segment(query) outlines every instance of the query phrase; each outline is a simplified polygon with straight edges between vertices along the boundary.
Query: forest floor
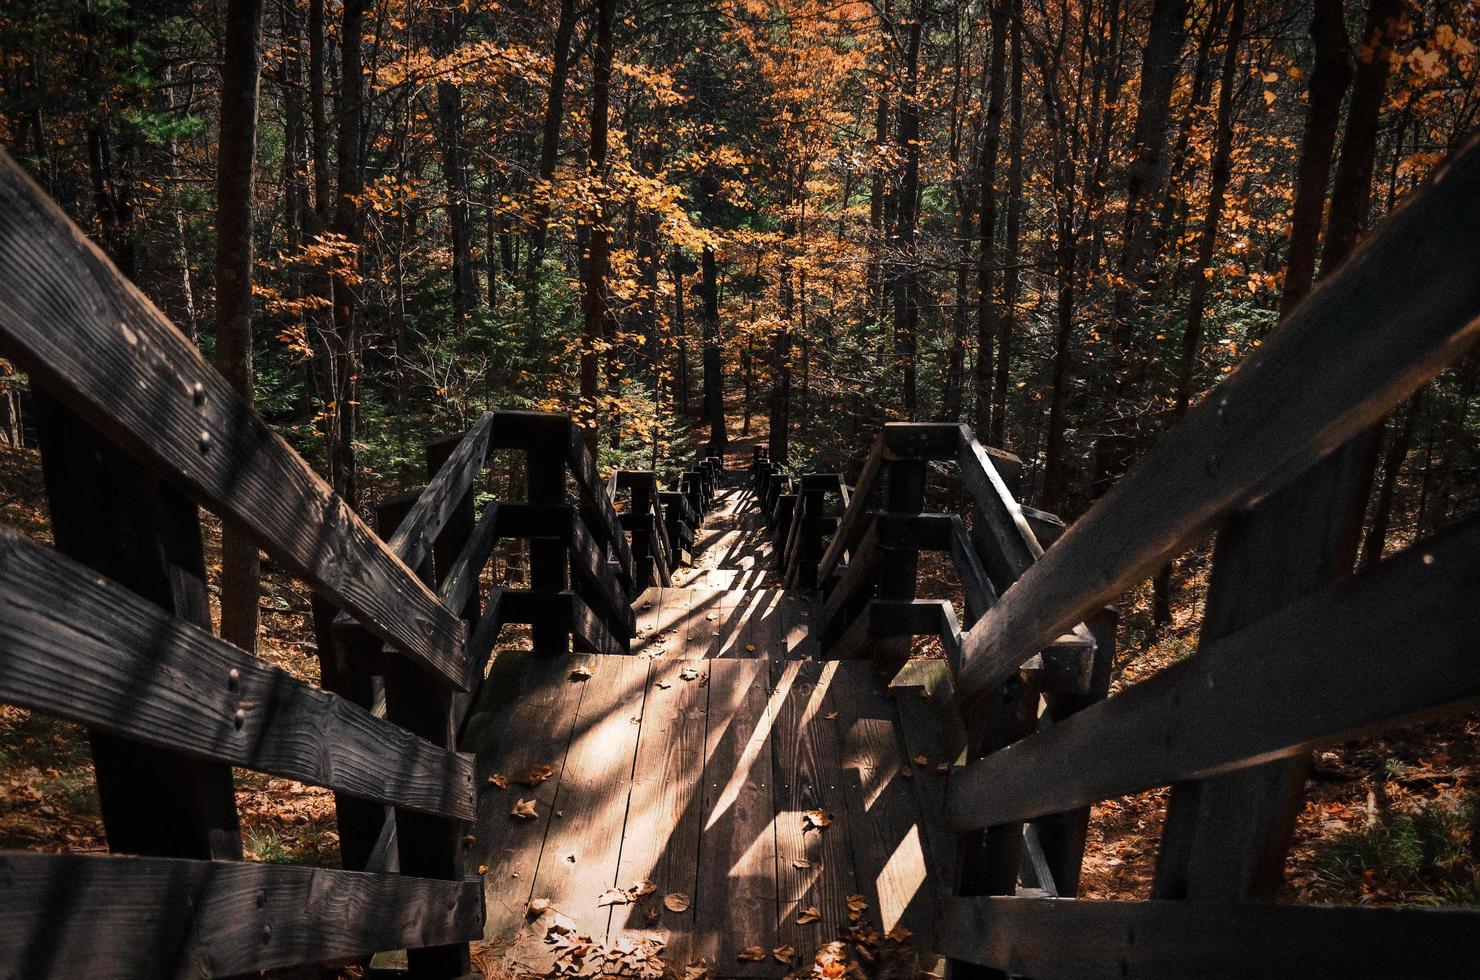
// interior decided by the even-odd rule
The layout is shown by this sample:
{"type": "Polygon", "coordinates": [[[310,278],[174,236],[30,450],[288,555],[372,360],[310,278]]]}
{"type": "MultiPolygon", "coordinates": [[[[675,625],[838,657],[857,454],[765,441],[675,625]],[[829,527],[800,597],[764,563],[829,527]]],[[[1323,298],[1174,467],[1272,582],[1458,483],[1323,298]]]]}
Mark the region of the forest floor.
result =
{"type": "MultiPolygon", "coordinates": [[[[1480,714],[1470,713],[1317,752],[1302,812],[1297,823],[1281,900],[1373,904],[1480,904],[1480,714]]],[[[85,852],[106,850],[85,732],[80,727],[9,706],[0,706],[0,848],[85,852]]],[[[247,859],[330,866],[338,862],[332,795],[325,790],[238,769],[237,792],[247,859]]],[[[1148,897],[1168,791],[1162,789],[1106,801],[1093,808],[1082,888],[1084,898],[1123,899],[1148,897]]],[[[1152,633],[1149,586],[1125,598],[1112,694],[1193,653],[1210,562],[1206,548],[1180,561],[1171,628],[1152,633]]],[[[305,681],[317,682],[308,589],[268,566],[264,591],[261,657],[305,681]]],[[[0,522],[44,542],[50,538],[38,453],[0,447],[0,522]]],[[[921,596],[951,597],[958,587],[948,566],[922,560],[921,596]]],[[[203,526],[213,605],[219,568],[220,524],[207,515],[203,526]]],[[[752,433],[764,432],[762,419],[752,421],[752,433]]]]}

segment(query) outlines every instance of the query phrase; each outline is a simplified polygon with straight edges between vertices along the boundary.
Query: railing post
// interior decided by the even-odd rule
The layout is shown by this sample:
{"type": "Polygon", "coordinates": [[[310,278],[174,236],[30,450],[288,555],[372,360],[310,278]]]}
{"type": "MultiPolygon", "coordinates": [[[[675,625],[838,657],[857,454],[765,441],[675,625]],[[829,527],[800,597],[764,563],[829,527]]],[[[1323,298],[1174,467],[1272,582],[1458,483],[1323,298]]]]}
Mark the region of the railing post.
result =
{"type": "Polygon", "coordinates": [[[826,496],[826,485],[824,481],[838,479],[830,475],[809,475],[803,477],[800,501],[800,522],[796,538],[795,552],[787,556],[788,568],[796,567],[795,586],[809,590],[816,588],[818,583],[818,567],[822,554],[822,537],[825,518],[826,496]]]}
{"type": "MultiPolygon", "coordinates": [[[[456,726],[453,691],[402,657],[388,658],[384,682],[387,720],[443,748],[456,748],[456,726]]],[[[398,872],[419,877],[459,881],[463,876],[462,841],[464,822],[396,807],[394,811],[398,872]]],[[[424,980],[441,980],[465,976],[471,966],[467,942],[450,945],[408,949],[409,976],[424,980]]],[[[384,539],[393,534],[417,499],[417,494],[407,494],[384,502],[376,511],[378,530],[384,539]]],[[[471,519],[462,527],[456,512],[436,541],[455,556],[471,531],[471,519]]],[[[435,590],[442,570],[437,568],[433,551],[416,571],[435,590]]],[[[436,454],[428,447],[429,476],[436,472],[436,454]]]]}
{"type": "MultiPolygon", "coordinates": [[[[531,504],[565,505],[569,503],[567,488],[567,435],[563,433],[532,445],[527,454],[526,465],[528,500],[531,504]]],[[[532,539],[529,544],[531,590],[538,593],[557,594],[570,588],[566,544],[560,540],[532,539]]],[[[532,645],[536,655],[551,656],[569,653],[571,628],[568,616],[541,615],[532,624],[532,645]]],[[[568,432],[571,422],[563,418],[560,423],[568,432]]]]}
{"type": "MultiPolygon", "coordinates": [[[[199,520],[195,505],[173,487],[161,482],[49,395],[36,389],[34,403],[55,548],[194,626],[212,630],[199,520]]],[[[113,851],[168,857],[241,860],[242,852],[231,767],[208,763],[99,732],[88,732],[107,843],[113,851]]],[[[224,705],[233,697],[223,681],[218,698],[224,705]]]]}
{"type": "Polygon", "coordinates": [[[631,544],[636,582],[636,588],[639,592],[652,586],[657,579],[652,526],[655,502],[652,483],[639,479],[630,486],[631,507],[629,511],[630,519],[631,544]]]}
{"type": "MultiPolygon", "coordinates": [[[[1078,892],[1090,813],[1089,806],[1043,818],[1035,822],[1044,853],[1060,898],[1075,897],[1078,892]]],[[[1116,648],[1116,635],[1120,613],[1113,607],[1106,607],[1084,620],[1097,642],[1087,689],[1081,693],[1048,693],[1044,696],[1050,717],[1056,723],[1108,696],[1116,648]]]]}
{"type": "MultiPolygon", "coordinates": [[[[897,458],[887,462],[883,511],[892,515],[908,516],[920,513],[924,509],[927,463],[921,459],[897,458]]],[[[916,597],[918,570],[918,549],[882,547],[877,597],[884,601],[910,601],[916,597]]],[[[910,638],[897,637],[876,641],[874,647],[874,660],[884,664],[902,663],[908,657],[910,638]]]]}

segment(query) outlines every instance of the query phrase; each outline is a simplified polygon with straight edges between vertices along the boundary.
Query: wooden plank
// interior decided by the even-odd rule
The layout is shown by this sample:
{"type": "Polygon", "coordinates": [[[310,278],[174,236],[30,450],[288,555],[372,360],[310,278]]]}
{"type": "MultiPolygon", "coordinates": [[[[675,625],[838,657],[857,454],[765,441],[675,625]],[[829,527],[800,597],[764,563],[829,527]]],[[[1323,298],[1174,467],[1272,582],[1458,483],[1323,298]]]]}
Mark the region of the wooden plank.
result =
{"type": "Polygon", "coordinates": [[[516,940],[524,923],[549,825],[553,819],[556,788],[573,734],[585,683],[571,679],[573,669],[593,664],[596,658],[582,654],[552,659],[528,652],[499,653],[490,678],[490,693],[468,724],[462,745],[476,753],[481,778],[498,775],[507,780],[506,789],[487,784],[480,799],[474,848],[489,871],[485,875],[487,914],[484,938],[494,943],[516,940]],[[538,765],[554,767],[554,777],[531,786],[518,781],[538,765]],[[519,799],[534,799],[538,816],[534,819],[519,819],[510,814],[519,799]]]}
{"type": "Polygon", "coordinates": [[[323,786],[367,799],[462,817],[473,816],[472,758],[442,750],[328,693],[304,683],[92,573],[59,554],[0,527],[0,699],[151,745],[323,786]]]}
{"type": "MultiPolygon", "coordinates": [[[[613,886],[631,884],[616,880],[650,662],[644,658],[594,657],[589,664],[593,676],[579,683],[584,688],[576,717],[574,735],[558,778],[552,804],[556,816],[550,823],[534,877],[534,894],[582,925],[592,923],[592,936],[605,936],[609,912],[597,902],[613,886]]],[[[521,951],[520,963],[539,974],[553,967],[553,951],[543,946],[544,929],[538,922],[525,933],[534,942],[521,951]]],[[[650,824],[645,829],[651,833],[659,829],[650,824]]]]}
{"type": "Polygon", "coordinates": [[[476,939],[483,914],[478,881],[449,881],[282,865],[157,858],[5,853],[0,854],[0,960],[18,976],[30,978],[115,977],[160,978],[238,975],[309,962],[347,959],[383,950],[476,939]]]}
{"type": "MultiPolygon", "coordinates": [[[[196,507],[175,487],[157,480],[90,426],[38,389],[32,397],[54,543],[59,552],[87,566],[72,568],[87,578],[103,577],[134,594],[154,612],[177,617],[209,633],[212,627],[200,522],[196,507]]],[[[231,768],[165,751],[96,729],[88,732],[101,816],[111,850],[174,857],[238,860],[243,856],[231,768]]],[[[53,592],[42,601],[65,610],[64,592],[53,592]]],[[[45,666],[48,681],[61,680],[45,666]]]]}
{"type": "Polygon", "coordinates": [[[1443,713],[1480,698],[1480,667],[1474,656],[1474,638],[1480,630],[1480,611],[1472,600],[1480,583],[1480,518],[1475,518],[1344,583],[1324,590],[1215,643],[1201,653],[1070,717],[1043,732],[971,764],[952,783],[949,814],[952,825],[962,829],[1009,822],[1084,805],[1129,792],[1305,752],[1310,748],[1443,713]]]}
{"type": "Polygon", "coordinates": [[[786,659],[787,608],[788,604],[786,591],[778,589],[766,589],[753,592],[754,600],[750,602],[745,622],[747,638],[747,655],[778,659],[786,659]],[[749,651],[748,647],[755,647],[754,651],[749,651]]]}
{"type": "Polygon", "coordinates": [[[718,976],[769,976],[775,971],[765,963],[738,962],[736,952],[756,944],[768,953],[776,945],[777,895],[772,774],[771,716],[768,701],[769,675],[766,661],[751,659],[707,661],[709,700],[701,835],[692,956],[708,958],[718,976]]]}
{"type": "Polygon", "coordinates": [[[1480,912],[1463,910],[1302,907],[1161,901],[1091,901],[1045,898],[951,898],[941,901],[941,943],[950,957],[1023,975],[1062,978],[1243,978],[1255,976],[1472,978],[1480,958],[1480,912]]]}
{"type": "Polygon", "coordinates": [[[633,770],[631,794],[623,832],[616,881],[619,887],[643,880],[653,881],[657,891],[634,904],[613,906],[609,933],[612,942],[625,933],[659,936],[667,943],[664,960],[679,971],[689,962],[694,909],[674,913],[662,904],[668,894],[696,895],[702,813],[702,785],[709,686],[681,677],[686,668],[706,672],[709,665],[699,661],[665,660],[654,665],[649,680],[633,770]]]}
{"type": "Polygon", "coordinates": [[[711,657],[743,657],[756,655],[746,649],[750,644],[749,620],[753,613],[765,601],[766,591],[757,589],[743,590],[727,589],[722,593],[719,635],[711,647],[711,657]]]}
{"type": "Polygon", "coordinates": [[[955,458],[959,447],[962,427],[951,423],[895,422],[883,426],[885,460],[941,461],[955,458]]]}
{"type": "Polygon", "coordinates": [[[1471,348],[1480,330],[1480,279],[1468,273],[1480,264],[1480,213],[1468,205],[1480,195],[1480,144],[1472,140],[1428,185],[1382,221],[1337,273],[1323,282],[1245,362],[1156,445],[1148,456],[1073,527],[967,635],[962,688],[968,695],[985,689],[1034,654],[1045,641],[1145,578],[1229,512],[1261,500],[1376,421],[1445,366],[1471,348]]]}
{"type": "Polygon", "coordinates": [[[901,724],[893,703],[887,695],[885,682],[869,662],[839,662],[831,687],[841,745],[841,764],[845,768],[848,821],[857,884],[871,907],[866,917],[886,931],[899,924],[915,933],[915,948],[925,952],[934,949],[934,913],[937,894],[945,891],[931,874],[925,832],[911,782],[928,776],[914,772],[900,738],[901,724]],[[912,776],[902,775],[908,763],[912,776]]]}
{"type": "Polygon", "coordinates": [[[805,957],[822,945],[840,937],[847,926],[847,898],[859,892],[850,847],[850,820],[839,746],[839,720],[827,717],[835,710],[830,686],[839,666],[838,662],[784,661],[772,660],[774,734],[773,732],[776,854],[779,909],[778,944],[793,946],[805,957]],[[804,813],[816,810],[831,815],[834,823],[820,830],[805,823],[804,813]],[[821,917],[810,923],[797,923],[799,913],[815,905],[821,917]]]}
{"type": "Polygon", "coordinates": [[[877,543],[877,534],[871,521],[869,530],[852,554],[840,580],[828,595],[822,606],[816,629],[824,646],[830,645],[850,624],[877,588],[879,567],[882,559],[881,550],[877,543]]]}
{"type": "Polygon", "coordinates": [[[816,632],[820,603],[815,600],[788,594],[786,599],[783,623],[786,656],[792,658],[820,658],[822,654],[816,632]]]}
{"type": "Polygon", "coordinates": [[[0,155],[0,346],[31,375],[31,379],[164,479],[177,481],[199,499],[250,534],[285,569],[312,582],[380,636],[456,686],[463,686],[461,624],[283,439],[273,433],[241,396],[207,363],[197,348],[119,272],[8,155],[0,155]]]}
{"type": "Polygon", "coordinates": [[[693,590],[685,620],[687,637],[684,655],[696,659],[714,656],[720,646],[727,608],[733,610],[735,595],[731,590],[721,589],[693,590]]]}

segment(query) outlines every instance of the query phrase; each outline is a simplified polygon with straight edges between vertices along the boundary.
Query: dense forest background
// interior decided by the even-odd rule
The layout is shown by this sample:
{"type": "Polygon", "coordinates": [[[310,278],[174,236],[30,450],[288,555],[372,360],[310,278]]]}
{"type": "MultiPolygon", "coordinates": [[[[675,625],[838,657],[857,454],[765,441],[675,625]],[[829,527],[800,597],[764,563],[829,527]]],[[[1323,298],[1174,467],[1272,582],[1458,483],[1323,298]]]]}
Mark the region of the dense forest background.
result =
{"type": "MultiPolygon", "coordinates": [[[[399,0],[13,0],[0,13],[0,141],[162,309],[255,398],[261,412],[355,501],[366,476],[416,468],[425,435],[454,428],[484,408],[529,406],[578,412],[606,464],[664,465],[677,442],[763,434],[774,456],[808,468],[851,469],[883,420],[961,419],[1029,464],[1028,500],[1073,519],[1348,254],[1365,231],[1462,143],[1480,107],[1475,0],[500,0],[424,3],[399,0]]],[[[1387,541],[1437,527],[1476,491],[1475,357],[1439,377],[1389,421],[1373,486],[1363,560],[1379,557],[1387,541]]],[[[14,444],[25,437],[24,382],[0,362],[0,432],[14,444]]]]}

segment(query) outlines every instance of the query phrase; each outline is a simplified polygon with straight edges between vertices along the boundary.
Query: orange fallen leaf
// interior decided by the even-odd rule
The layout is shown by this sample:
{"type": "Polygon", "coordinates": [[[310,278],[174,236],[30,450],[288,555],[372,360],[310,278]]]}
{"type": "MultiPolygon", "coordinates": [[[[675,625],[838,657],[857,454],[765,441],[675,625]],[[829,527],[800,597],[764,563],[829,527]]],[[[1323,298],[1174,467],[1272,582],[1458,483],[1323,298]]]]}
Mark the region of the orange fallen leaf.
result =
{"type": "Polygon", "coordinates": [[[908,779],[912,779],[914,775],[913,769],[907,765],[902,765],[899,770],[899,774],[904,778],[908,779]]]}
{"type": "Polygon", "coordinates": [[[582,665],[573,669],[569,675],[571,680],[583,681],[593,676],[593,671],[591,667],[586,665],[582,665]]]}
{"type": "Polygon", "coordinates": [[[739,950],[736,955],[738,960],[750,962],[759,962],[764,960],[766,955],[764,950],[761,946],[755,945],[739,950]]]}
{"type": "Polygon", "coordinates": [[[869,906],[867,901],[863,895],[859,894],[854,894],[847,897],[847,907],[850,911],[859,912],[866,910],[869,906]]]}
{"type": "Polygon", "coordinates": [[[823,716],[824,720],[834,720],[838,718],[839,712],[836,710],[831,710],[823,716]]]}
{"type": "Polygon", "coordinates": [[[657,887],[653,882],[647,879],[643,879],[630,885],[627,890],[634,899],[642,897],[655,892],[657,887]]]}
{"type": "Polygon", "coordinates": [[[795,948],[790,945],[783,945],[772,949],[772,954],[776,960],[782,963],[788,963],[797,956],[795,948]]]}
{"type": "Polygon", "coordinates": [[[829,825],[832,821],[831,815],[819,809],[803,811],[803,832],[812,829],[821,830],[829,825]]]}
{"type": "Polygon", "coordinates": [[[809,869],[811,865],[810,861],[803,859],[797,859],[792,862],[795,869],[809,869]]]}
{"type": "Polygon", "coordinates": [[[530,902],[527,908],[527,913],[530,918],[537,918],[550,909],[552,903],[550,899],[546,898],[536,898],[530,902]]]}
{"type": "Polygon", "coordinates": [[[701,957],[691,962],[686,966],[684,974],[684,980],[706,980],[711,974],[711,966],[708,960],[701,957]]]}
{"type": "Polygon", "coordinates": [[[626,890],[616,888],[606,889],[598,899],[598,908],[603,907],[628,904],[633,900],[626,890]]]}
{"type": "Polygon", "coordinates": [[[478,873],[481,875],[487,875],[489,868],[485,865],[480,865],[478,868],[478,873]]]}
{"type": "Polygon", "coordinates": [[[507,777],[501,774],[493,774],[488,777],[488,783],[493,785],[500,789],[506,788],[508,783],[507,777]]]}
{"type": "Polygon", "coordinates": [[[912,934],[910,930],[899,924],[895,924],[885,935],[885,938],[900,944],[904,943],[909,939],[912,934]]]}
{"type": "Polygon", "coordinates": [[[916,766],[925,767],[928,765],[928,758],[922,754],[917,754],[912,757],[912,760],[916,766]]]}
{"type": "Polygon", "coordinates": [[[949,764],[945,762],[942,762],[936,765],[936,772],[940,774],[947,774],[950,768],[949,764]]]}
{"type": "Polygon", "coordinates": [[[532,787],[537,785],[554,777],[556,770],[552,765],[542,764],[533,767],[525,773],[519,776],[514,780],[519,784],[532,787]]]}
{"type": "Polygon", "coordinates": [[[512,816],[522,819],[536,819],[539,815],[536,808],[536,800],[532,799],[526,800],[520,799],[516,803],[512,810],[510,811],[512,816]]]}
{"type": "Polygon", "coordinates": [[[799,924],[808,924],[814,922],[820,921],[821,917],[819,908],[814,905],[802,910],[798,915],[796,922],[799,924]]]}
{"type": "Polygon", "coordinates": [[[665,896],[664,901],[664,906],[670,911],[678,913],[686,911],[690,906],[691,902],[691,898],[688,894],[675,892],[665,896]]]}

